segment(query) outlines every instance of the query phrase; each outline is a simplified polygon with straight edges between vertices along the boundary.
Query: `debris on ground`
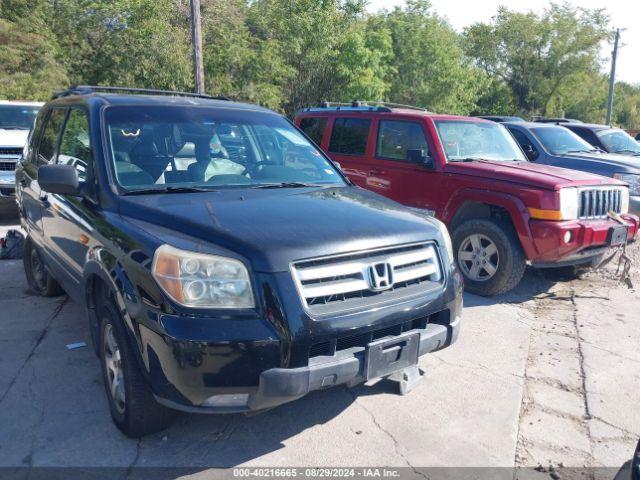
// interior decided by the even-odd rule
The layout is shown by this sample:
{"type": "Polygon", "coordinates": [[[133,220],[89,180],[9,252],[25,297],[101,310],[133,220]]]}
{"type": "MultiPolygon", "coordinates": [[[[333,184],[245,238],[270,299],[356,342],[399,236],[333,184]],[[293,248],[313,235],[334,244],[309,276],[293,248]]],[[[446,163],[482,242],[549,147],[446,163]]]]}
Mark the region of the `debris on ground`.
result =
{"type": "Polygon", "coordinates": [[[68,350],[72,350],[84,347],[85,347],[88,345],[84,342],[79,342],[75,343],[71,343],[66,345],[66,347],[68,350]]]}
{"type": "Polygon", "coordinates": [[[0,259],[21,259],[24,240],[24,237],[21,232],[12,229],[7,231],[6,236],[0,239],[0,259]]]}

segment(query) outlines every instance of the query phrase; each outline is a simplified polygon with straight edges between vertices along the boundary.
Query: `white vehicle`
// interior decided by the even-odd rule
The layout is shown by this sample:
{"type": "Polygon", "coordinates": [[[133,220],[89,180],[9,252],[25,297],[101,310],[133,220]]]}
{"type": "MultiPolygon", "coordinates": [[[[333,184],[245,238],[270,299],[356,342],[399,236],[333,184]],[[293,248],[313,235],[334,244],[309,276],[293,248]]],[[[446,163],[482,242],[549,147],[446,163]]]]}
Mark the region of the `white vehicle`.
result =
{"type": "Polygon", "coordinates": [[[15,173],[16,164],[21,157],[24,146],[27,141],[29,133],[34,124],[36,116],[43,103],[39,102],[7,101],[0,100],[0,207],[7,205],[15,206],[15,173]]]}

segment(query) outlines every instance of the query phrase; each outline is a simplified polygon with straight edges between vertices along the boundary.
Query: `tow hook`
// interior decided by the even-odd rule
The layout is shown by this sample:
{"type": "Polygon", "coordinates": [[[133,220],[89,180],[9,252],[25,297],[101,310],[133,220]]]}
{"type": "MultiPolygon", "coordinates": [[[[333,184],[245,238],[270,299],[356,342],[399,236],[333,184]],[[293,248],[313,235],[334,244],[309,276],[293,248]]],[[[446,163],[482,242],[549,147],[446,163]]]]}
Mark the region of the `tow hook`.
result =
{"type": "MultiPolygon", "coordinates": [[[[619,254],[618,262],[615,274],[615,277],[619,279],[620,282],[625,284],[630,289],[634,288],[630,276],[631,264],[631,260],[626,251],[627,243],[623,242],[619,247],[615,249],[613,253],[607,258],[594,267],[594,270],[598,270],[607,265],[619,254]]],[[[608,217],[626,227],[627,225],[617,212],[609,211],[608,213],[608,217]]]]}

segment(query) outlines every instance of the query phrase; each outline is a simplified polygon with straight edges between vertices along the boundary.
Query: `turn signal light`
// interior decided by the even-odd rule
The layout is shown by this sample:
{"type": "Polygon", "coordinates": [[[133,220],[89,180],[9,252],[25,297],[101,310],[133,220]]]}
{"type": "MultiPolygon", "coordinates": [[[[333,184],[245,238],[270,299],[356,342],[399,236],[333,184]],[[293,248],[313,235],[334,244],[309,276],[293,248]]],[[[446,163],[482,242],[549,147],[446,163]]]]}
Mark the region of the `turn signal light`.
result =
{"type": "Polygon", "coordinates": [[[561,211],[557,210],[548,210],[544,209],[528,208],[529,213],[532,219],[545,220],[561,221],[563,219],[561,211]]]}

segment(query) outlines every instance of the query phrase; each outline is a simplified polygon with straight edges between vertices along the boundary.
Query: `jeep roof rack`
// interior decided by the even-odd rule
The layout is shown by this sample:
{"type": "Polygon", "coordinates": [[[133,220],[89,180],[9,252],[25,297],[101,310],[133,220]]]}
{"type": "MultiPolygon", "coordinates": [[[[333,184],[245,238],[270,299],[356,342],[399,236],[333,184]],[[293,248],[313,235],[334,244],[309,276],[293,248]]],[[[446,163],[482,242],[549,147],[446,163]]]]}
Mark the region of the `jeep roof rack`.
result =
{"type": "Polygon", "coordinates": [[[51,99],[55,99],[72,95],[85,95],[93,93],[131,93],[155,95],[190,97],[231,101],[230,98],[222,96],[213,96],[189,92],[154,89],[127,87],[103,86],[77,85],[64,90],[54,93],[51,99]]]}
{"type": "Polygon", "coordinates": [[[393,108],[403,108],[428,112],[425,108],[397,103],[380,101],[364,101],[342,102],[330,102],[326,101],[315,107],[303,108],[302,111],[308,112],[319,111],[323,111],[328,109],[332,109],[342,111],[366,111],[391,112],[393,108]]]}

